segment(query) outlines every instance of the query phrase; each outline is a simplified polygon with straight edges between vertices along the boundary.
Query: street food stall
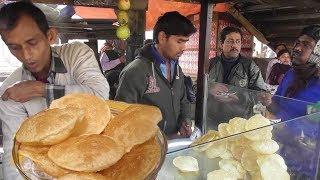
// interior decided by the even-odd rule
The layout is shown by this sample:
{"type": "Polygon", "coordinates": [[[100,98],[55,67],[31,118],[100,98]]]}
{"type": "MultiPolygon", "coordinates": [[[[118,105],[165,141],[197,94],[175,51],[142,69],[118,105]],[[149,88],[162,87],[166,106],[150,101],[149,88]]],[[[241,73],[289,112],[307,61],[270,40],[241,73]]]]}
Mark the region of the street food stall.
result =
{"type": "MultiPolygon", "coordinates": [[[[153,138],[156,149],[148,148],[140,149],[139,153],[133,153],[137,150],[134,148],[112,167],[115,175],[121,175],[139,172],[139,167],[149,167],[144,176],[138,176],[147,179],[165,180],[170,179],[222,179],[226,178],[235,179],[315,179],[319,178],[318,171],[320,143],[320,121],[319,105],[278,96],[272,98],[273,103],[283,101],[294,104],[296,108],[291,109],[281,106],[275,106],[272,110],[263,105],[264,103],[261,98],[266,93],[231,86],[227,86],[229,93],[215,95],[212,88],[223,84],[205,82],[205,114],[203,126],[203,135],[198,139],[166,139],[162,132],[158,131],[153,138]],[[211,107],[217,103],[219,107],[232,106],[217,114],[211,107]],[[222,101],[236,95],[239,100],[230,104],[222,101]],[[122,169],[119,173],[116,169],[122,169]],[[129,171],[124,169],[133,168],[129,171]],[[138,162],[139,166],[134,165],[138,162]]],[[[36,167],[30,159],[19,157],[19,153],[26,150],[23,144],[16,142],[13,154],[14,161],[21,174],[28,179],[52,178],[36,167]]],[[[107,101],[112,113],[115,117],[122,118],[130,116],[134,119],[133,115],[125,112],[131,105],[121,102],[107,101]]],[[[125,137],[131,139],[137,134],[141,135],[141,131],[137,129],[129,132],[131,136],[125,137]]],[[[129,127],[118,124],[121,133],[127,133],[129,127]]],[[[145,113],[150,110],[137,109],[136,113],[145,113]]],[[[109,131],[115,131],[107,127],[103,134],[109,131]]],[[[138,122],[142,119],[138,118],[134,121],[138,122]]],[[[153,120],[157,116],[150,116],[153,120]]],[[[78,94],[73,99],[79,98],[78,94]]]]}

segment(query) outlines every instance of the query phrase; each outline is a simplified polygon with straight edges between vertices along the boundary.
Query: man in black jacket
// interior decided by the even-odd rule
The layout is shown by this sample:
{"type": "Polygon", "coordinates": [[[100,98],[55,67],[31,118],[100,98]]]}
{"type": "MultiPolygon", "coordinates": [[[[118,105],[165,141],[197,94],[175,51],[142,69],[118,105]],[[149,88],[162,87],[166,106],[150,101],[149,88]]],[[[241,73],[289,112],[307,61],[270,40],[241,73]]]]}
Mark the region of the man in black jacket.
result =
{"type": "Polygon", "coordinates": [[[223,53],[210,60],[209,75],[209,82],[208,111],[209,124],[210,128],[217,128],[218,123],[227,122],[230,118],[238,117],[249,118],[253,112],[253,106],[257,103],[256,98],[252,95],[256,93],[251,93],[245,89],[258,90],[265,90],[265,84],[259,68],[254,61],[245,58],[240,55],[242,39],[242,34],[240,29],[235,27],[227,27],[222,30],[220,40],[223,53]]]}
{"type": "Polygon", "coordinates": [[[183,53],[186,47],[186,43],[191,35],[197,31],[191,22],[191,21],[177,12],[168,12],[159,18],[154,28],[153,37],[155,44],[146,44],[141,50],[138,56],[129,64],[124,68],[120,75],[120,80],[115,99],[131,103],[137,103],[153,105],[159,107],[162,113],[163,119],[158,125],[170,138],[182,138],[189,137],[191,133],[190,108],[190,104],[187,99],[186,90],[184,83],[184,75],[178,63],[178,59],[183,53]]]}

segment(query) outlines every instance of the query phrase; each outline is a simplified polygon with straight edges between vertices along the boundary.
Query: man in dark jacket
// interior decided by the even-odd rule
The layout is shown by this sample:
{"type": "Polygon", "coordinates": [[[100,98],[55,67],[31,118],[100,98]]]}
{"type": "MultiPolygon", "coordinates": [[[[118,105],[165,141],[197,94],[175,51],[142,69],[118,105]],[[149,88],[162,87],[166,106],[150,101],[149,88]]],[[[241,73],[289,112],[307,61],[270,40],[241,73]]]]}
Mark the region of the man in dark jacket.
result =
{"type": "Polygon", "coordinates": [[[183,53],[186,47],[186,43],[191,35],[197,31],[191,22],[191,21],[177,12],[168,12],[159,18],[154,28],[153,37],[155,44],[146,44],[141,50],[138,56],[129,64],[124,68],[120,75],[120,80],[115,99],[131,103],[137,103],[153,105],[159,107],[162,113],[163,119],[158,125],[168,136],[170,138],[182,138],[189,137],[191,133],[190,108],[190,104],[187,99],[186,90],[184,83],[184,75],[178,63],[178,59],[183,53]]]}
{"type": "MultiPolygon", "coordinates": [[[[240,28],[231,27],[227,27],[222,30],[220,40],[221,40],[222,54],[210,60],[209,75],[209,84],[208,109],[208,118],[213,120],[213,124],[211,128],[215,128],[219,123],[228,121],[230,119],[237,116],[240,117],[247,118],[252,115],[252,109],[255,103],[255,97],[245,89],[260,90],[265,90],[265,84],[259,68],[252,60],[249,60],[240,55],[242,38],[242,34],[240,28]]],[[[210,120],[206,122],[210,123],[210,120]]]]}

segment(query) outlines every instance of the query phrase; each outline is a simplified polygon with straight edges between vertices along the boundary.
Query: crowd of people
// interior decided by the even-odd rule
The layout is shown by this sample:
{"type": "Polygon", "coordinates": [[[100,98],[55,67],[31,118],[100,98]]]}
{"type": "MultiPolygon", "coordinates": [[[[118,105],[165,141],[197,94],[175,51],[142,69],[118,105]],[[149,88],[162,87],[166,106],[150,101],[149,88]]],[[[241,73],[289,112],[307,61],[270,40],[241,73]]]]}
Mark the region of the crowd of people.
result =
{"type": "MultiPolygon", "coordinates": [[[[49,27],[44,13],[30,2],[14,2],[3,6],[0,11],[0,34],[10,51],[23,65],[19,68],[6,79],[0,89],[0,118],[2,122],[4,155],[3,160],[3,171],[4,179],[22,179],[11,161],[12,140],[18,128],[25,119],[47,108],[53,100],[72,93],[87,93],[94,94],[103,99],[113,99],[130,103],[136,103],[152,105],[158,107],[161,111],[163,118],[158,126],[165,133],[169,139],[190,137],[192,130],[190,103],[196,101],[195,96],[190,97],[190,79],[184,75],[178,60],[186,49],[186,44],[191,36],[197,30],[190,20],[176,11],[163,14],[156,23],[153,30],[153,39],[145,41],[144,45],[135,52],[135,59],[127,64],[125,53],[117,51],[113,41],[107,40],[100,52],[100,61],[103,73],[101,71],[92,49],[84,44],[78,42],[59,45],[53,45],[57,36],[57,30],[49,27]]],[[[275,95],[312,103],[316,103],[320,98],[320,70],[320,26],[313,25],[303,29],[291,51],[282,43],[273,48],[277,55],[269,63],[265,80],[262,75],[260,69],[255,62],[241,55],[242,33],[240,29],[235,27],[225,27],[220,34],[220,41],[221,53],[209,60],[209,91],[207,108],[208,112],[207,121],[211,129],[216,129],[218,125],[236,116],[247,118],[253,115],[253,107],[259,102],[266,106],[268,110],[283,121],[306,115],[306,106],[290,103],[283,99],[275,98],[275,95]],[[278,86],[274,97],[267,92],[267,84],[278,86]],[[253,96],[251,92],[261,92],[261,96],[257,97],[253,96]]],[[[314,138],[314,134],[308,130],[312,123],[302,127],[305,138],[314,138]]],[[[285,126],[286,130],[292,133],[300,133],[292,122],[291,126],[285,126]]],[[[312,177],[315,170],[313,167],[306,170],[302,177],[312,177]]]]}

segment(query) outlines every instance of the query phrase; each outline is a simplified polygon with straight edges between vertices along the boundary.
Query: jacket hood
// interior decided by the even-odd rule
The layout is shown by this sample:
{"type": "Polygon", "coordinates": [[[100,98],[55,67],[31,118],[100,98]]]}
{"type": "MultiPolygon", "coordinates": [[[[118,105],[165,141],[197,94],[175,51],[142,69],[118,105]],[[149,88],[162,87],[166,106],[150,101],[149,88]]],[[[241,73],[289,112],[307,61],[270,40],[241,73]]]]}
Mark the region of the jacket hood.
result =
{"type": "Polygon", "coordinates": [[[155,61],[153,56],[152,53],[151,46],[155,44],[151,43],[149,44],[147,44],[141,48],[141,51],[139,53],[136,57],[136,58],[141,57],[143,57],[149,60],[154,61],[155,61]]]}

